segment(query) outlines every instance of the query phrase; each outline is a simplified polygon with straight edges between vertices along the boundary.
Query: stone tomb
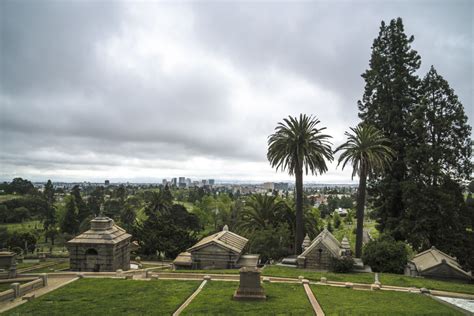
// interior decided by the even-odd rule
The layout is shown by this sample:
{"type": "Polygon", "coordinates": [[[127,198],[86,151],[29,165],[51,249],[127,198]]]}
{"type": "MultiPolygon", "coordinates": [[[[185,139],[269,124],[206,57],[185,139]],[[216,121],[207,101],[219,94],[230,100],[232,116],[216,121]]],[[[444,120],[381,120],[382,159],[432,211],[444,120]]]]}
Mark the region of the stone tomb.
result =
{"type": "Polygon", "coordinates": [[[87,231],[67,242],[67,246],[70,256],[70,269],[73,271],[96,272],[105,272],[103,271],[113,272],[119,269],[125,270],[129,270],[130,266],[130,243],[131,235],[119,226],[115,225],[113,219],[106,217],[100,216],[95,218],[91,222],[91,229],[87,231]]]}
{"type": "Polygon", "coordinates": [[[14,252],[4,251],[0,251],[0,279],[2,278],[6,279],[15,278],[16,276],[16,261],[15,259],[16,255],[14,252]]]}
{"type": "Polygon", "coordinates": [[[261,273],[259,269],[255,267],[251,268],[244,267],[239,270],[240,272],[240,279],[239,288],[235,292],[233,296],[234,300],[265,300],[266,298],[265,291],[261,285],[260,278],[261,273]]]}

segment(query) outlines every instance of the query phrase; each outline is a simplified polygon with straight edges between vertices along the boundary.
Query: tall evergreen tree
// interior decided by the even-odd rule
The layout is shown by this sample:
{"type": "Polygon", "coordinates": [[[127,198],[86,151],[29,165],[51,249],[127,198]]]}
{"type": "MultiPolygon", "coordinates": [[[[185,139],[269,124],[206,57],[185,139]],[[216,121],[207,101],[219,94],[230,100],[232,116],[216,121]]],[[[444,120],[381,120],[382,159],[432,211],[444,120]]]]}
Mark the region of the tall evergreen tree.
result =
{"type": "Polygon", "coordinates": [[[464,202],[460,180],[469,179],[472,170],[470,128],[462,105],[448,83],[432,66],[422,82],[420,94],[420,103],[414,111],[410,123],[413,129],[413,142],[407,148],[407,162],[410,172],[410,178],[404,185],[403,197],[406,205],[406,219],[402,222],[407,240],[417,249],[425,249],[433,245],[446,252],[458,257],[460,261],[466,264],[470,261],[467,257],[466,246],[469,235],[472,230],[468,205],[464,202]]]}
{"type": "Polygon", "coordinates": [[[54,192],[54,188],[52,183],[51,180],[48,180],[45,186],[43,194],[46,201],[47,206],[45,209],[45,213],[43,216],[43,223],[45,230],[49,230],[49,228],[55,225],[57,221],[56,218],[56,210],[54,205],[55,201],[54,192]]]}
{"type": "Polygon", "coordinates": [[[377,128],[391,141],[391,147],[396,152],[391,167],[386,169],[383,177],[371,183],[369,192],[374,199],[373,203],[379,222],[379,227],[382,231],[389,230],[397,239],[403,239],[403,235],[399,228],[400,219],[404,217],[405,207],[402,197],[402,184],[407,178],[408,169],[406,163],[406,146],[412,137],[411,129],[408,124],[410,115],[418,101],[418,93],[420,82],[415,72],[419,69],[421,61],[417,51],[411,48],[414,37],[409,37],[405,34],[402,19],[398,18],[391,21],[388,25],[382,21],[378,37],[373,42],[371,59],[369,64],[370,68],[362,75],[366,83],[364,94],[362,100],[358,102],[360,112],[359,116],[364,122],[377,128]]]}
{"type": "Polygon", "coordinates": [[[73,235],[77,234],[79,230],[79,226],[80,222],[78,219],[78,209],[75,200],[73,196],[68,196],[66,199],[65,210],[65,214],[63,220],[61,224],[61,230],[66,233],[73,235]]]}
{"type": "Polygon", "coordinates": [[[413,130],[413,145],[409,147],[410,150],[407,161],[410,167],[412,177],[416,177],[425,184],[435,186],[439,185],[440,179],[445,176],[455,180],[469,179],[472,170],[471,153],[472,142],[470,138],[471,128],[467,123],[467,118],[462,105],[446,80],[432,66],[422,81],[420,103],[414,111],[411,123],[413,130]]]}
{"type": "Polygon", "coordinates": [[[80,223],[91,214],[86,204],[82,198],[81,194],[81,190],[79,186],[77,185],[76,185],[72,188],[71,192],[71,196],[72,195],[75,201],[76,206],[78,210],[78,216],[77,218],[79,222],[80,223]]]}

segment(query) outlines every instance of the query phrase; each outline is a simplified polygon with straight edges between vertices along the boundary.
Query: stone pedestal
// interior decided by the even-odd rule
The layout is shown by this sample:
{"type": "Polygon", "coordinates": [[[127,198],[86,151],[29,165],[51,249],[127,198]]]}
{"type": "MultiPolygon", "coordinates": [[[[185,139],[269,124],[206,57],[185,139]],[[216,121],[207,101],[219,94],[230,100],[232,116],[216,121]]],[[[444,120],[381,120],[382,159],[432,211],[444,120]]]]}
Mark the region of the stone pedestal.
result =
{"type": "Polygon", "coordinates": [[[16,254],[12,252],[2,252],[4,251],[0,252],[0,270],[4,270],[0,274],[0,278],[15,278],[16,276],[16,254]]]}
{"type": "Polygon", "coordinates": [[[233,298],[236,300],[265,300],[266,298],[265,292],[260,282],[260,277],[261,273],[258,268],[250,268],[244,267],[239,270],[240,272],[240,279],[239,288],[235,292],[233,298]]]}

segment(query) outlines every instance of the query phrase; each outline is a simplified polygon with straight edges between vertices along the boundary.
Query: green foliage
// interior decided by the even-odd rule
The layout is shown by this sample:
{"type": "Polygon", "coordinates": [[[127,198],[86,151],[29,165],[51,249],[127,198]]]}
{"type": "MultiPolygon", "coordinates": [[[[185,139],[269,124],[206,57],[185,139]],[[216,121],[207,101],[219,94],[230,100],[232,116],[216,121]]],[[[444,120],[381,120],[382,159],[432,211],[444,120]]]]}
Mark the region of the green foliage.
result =
{"type": "Polygon", "coordinates": [[[268,145],[267,157],[272,167],[286,171],[291,175],[295,175],[296,183],[296,207],[295,236],[295,253],[300,253],[305,231],[303,215],[303,170],[307,175],[310,171],[312,174],[323,173],[327,171],[326,160],[333,161],[333,154],[329,140],[331,136],[324,134],[325,127],[319,128],[320,121],[314,117],[300,114],[299,118],[290,116],[278,124],[273,134],[269,136],[268,145]]]}
{"type": "Polygon", "coordinates": [[[333,216],[333,218],[334,228],[337,229],[340,227],[342,220],[341,222],[341,218],[340,216],[336,211],[333,216]]]}
{"type": "Polygon", "coordinates": [[[363,74],[366,84],[363,99],[359,103],[360,116],[366,124],[370,124],[381,130],[385,137],[389,139],[395,152],[395,158],[390,168],[386,168],[384,175],[372,181],[369,190],[374,209],[373,215],[379,223],[379,230],[391,235],[396,239],[409,241],[416,250],[426,249],[432,245],[458,257],[465,267],[472,267],[472,253],[470,243],[472,231],[470,217],[461,195],[460,180],[468,180],[472,171],[471,153],[472,143],[470,136],[471,131],[462,105],[446,80],[432,67],[421,81],[416,74],[422,58],[411,47],[414,38],[405,36],[402,19],[391,20],[388,25],[382,22],[379,35],[374,41],[369,69],[363,74]]]}
{"type": "Polygon", "coordinates": [[[87,207],[91,213],[92,214],[97,215],[99,214],[101,209],[101,205],[103,205],[104,201],[104,188],[101,186],[99,186],[94,188],[94,189],[89,196],[87,202],[87,207]]]}
{"type": "Polygon", "coordinates": [[[337,273],[348,273],[353,271],[353,267],[354,261],[351,257],[347,256],[339,258],[331,257],[330,264],[330,270],[337,273]]]}
{"type": "Polygon", "coordinates": [[[388,146],[390,142],[380,131],[371,125],[360,124],[355,128],[351,128],[352,133],[346,132],[348,140],[336,149],[336,151],[343,151],[338,160],[338,165],[342,163],[342,170],[348,162],[351,162],[353,170],[352,175],[352,179],[355,175],[359,175],[359,185],[357,201],[357,228],[355,254],[358,259],[362,253],[362,248],[363,228],[367,177],[372,178],[382,173],[384,169],[389,166],[394,155],[394,151],[388,146]]]}
{"type": "Polygon", "coordinates": [[[362,75],[366,84],[362,101],[358,102],[360,111],[359,115],[364,122],[373,126],[383,132],[384,136],[390,139],[392,148],[395,152],[395,157],[390,169],[385,170],[384,176],[378,181],[373,182],[369,193],[373,198],[374,207],[378,216],[381,230],[391,230],[397,238],[402,238],[399,228],[401,214],[403,214],[402,193],[401,184],[407,177],[407,167],[405,159],[407,146],[411,141],[411,129],[409,125],[409,116],[418,102],[419,78],[415,75],[421,63],[421,58],[411,45],[414,40],[413,36],[409,37],[404,33],[404,28],[401,18],[393,20],[387,25],[382,21],[378,37],[373,41],[372,52],[368,70],[362,75]]]}
{"type": "Polygon", "coordinates": [[[408,254],[407,245],[401,241],[396,241],[387,236],[383,236],[377,240],[371,241],[364,246],[362,258],[363,262],[371,267],[374,272],[380,272],[403,273],[406,264],[408,259],[408,254]]]}
{"type": "Polygon", "coordinates": [[[328,219],[327,226],[328,231],[333,232],[334,230],[334,229],[332,225],[332,221],[330,219],[329,221],[328,219]]]}
{"type": "Polygon", "coordinates": [[[290,231],[285,223],[275,227],[271,226],[266,226],[263,228],[258,229],[254,231],[249,235],[249,253],[258,253],[262,262],[268,262],[270,259],[277,260],[290,254],[289,250],[292,245],[292,241],[290,231]]]}
{"type": "Polygon", "coordinates": [[[13,248],[17,247],[22,249],[26,252],[24,253],[32,252],[35,250],[37,241],[37,237],[31,232],[21,232],[15,231],[13,232],[8,234],[7,240],[6,243],[7,247],[12,248],[13,248]]]}
{"type": "Polygon", "coordinates": [[[23,195],[28,194],[32,194],[36,193],[36,190],[31,182],[25,179],[19,178],[14,178],[11,183],[4,187],[4,189],[5,193],[10,194],[18,194],[23,195]]]}
{"type": "Polygon", "coordinates": [[[163,189],[158,192],[154,192],[150,195],[148,204],[145,209],[147,219],[142,223],[138,224],[133,233],[134,237],[137,238],[141,248],[139,249],[141,253],[148,256],[152,256],[158,253],[164,253],[166,257],[173,258],[196,242],[196,234],[201,228],[198,217],[194,214],[189,213],[183,205],[179,204],[172,204],[173,197],[163,189]]]}
{"type": "Polygon", "coordinates": [[[80,223],[78,214],[79,212],[78,208],[76,204],[74,196],[67,196],[66,199],[65,212],[63,220],[61,224],[61,231],[67,233],[71,235],[76,235],[79,231],[79,227],[80,223]]]}
{"type": "Polygon", "coordinates": [[[79,227],[77,226],[86,218],[91,215],[92,215],[86,204],[82,198],[80,186],[76,185],[72,188],[71,193],[71,195],[74,199],[75,204],[77,208],[77,220],[78,224],[75,226],[79,227]]]}

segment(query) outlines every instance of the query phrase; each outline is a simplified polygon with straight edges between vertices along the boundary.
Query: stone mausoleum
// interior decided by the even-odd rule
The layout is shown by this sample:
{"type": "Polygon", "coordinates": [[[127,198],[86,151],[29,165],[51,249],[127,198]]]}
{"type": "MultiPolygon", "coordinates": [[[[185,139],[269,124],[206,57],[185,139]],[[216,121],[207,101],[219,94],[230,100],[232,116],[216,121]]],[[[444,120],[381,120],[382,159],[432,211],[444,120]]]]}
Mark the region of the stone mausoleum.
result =
{"type": "Polygon", "coordinates": [[[94,272],[115,271],[118,269],[129,270],[130,266],[130,241],[132,236],[123,229],[115,224],[111,218],[103,216],[99,216],[92,220],[90,229],[67,242],[67,246],[70,256],[70,269],[73,271],[94,272]]]}
{"type": "Polygon", "coordinates": [[[440,279],[472,281],[472,273],[463,270],[461,266],[455,258],[437,249],[434,246],[429,249],[418,254],[411,259],[407,264],[405,268],[405,275],[414,276],[420,276],[440,279]]]}
{"type": "Polygon", "coordinates": [[[175,269],[228,269],[244,267],[253,267],[257,266],[259,255],[242,255],[248,240],[245,238],[228,230],[227,224],[222,231],[211,235],[204,238],[184,252],[179,254],[173,263],[175,269]]]}
{"type": "Polygon", "coordinates": [[[306,268],[326,270],[330,269],[331,259],[335,258],[339,259],[344,256],[350,256],[351,254],[349,243],[346,237],[340,243],[326,228],[311,242],[307,235],[302,246],[304,247],[302,254],[297,257],[297,266],[300,268],[306,268]]]}

